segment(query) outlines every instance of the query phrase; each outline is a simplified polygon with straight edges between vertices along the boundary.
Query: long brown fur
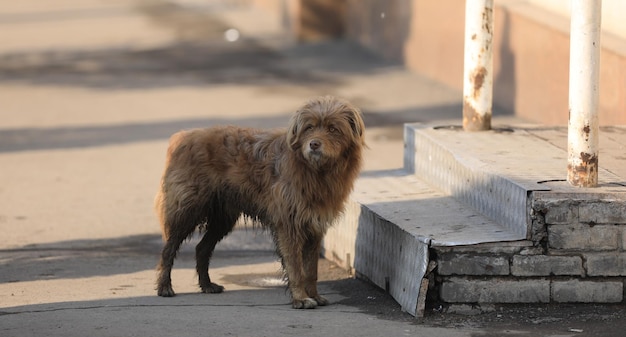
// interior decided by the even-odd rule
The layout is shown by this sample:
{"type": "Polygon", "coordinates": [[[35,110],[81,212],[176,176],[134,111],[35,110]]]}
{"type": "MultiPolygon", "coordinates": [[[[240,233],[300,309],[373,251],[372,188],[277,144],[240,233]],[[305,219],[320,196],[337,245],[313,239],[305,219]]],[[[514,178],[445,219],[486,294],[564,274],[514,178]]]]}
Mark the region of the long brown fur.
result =
{"type": "Polygon", "coordinates": [[[199,225],[205,224],[206,232],[196,248],[196,266],[201,290],[205,293],[218,293],[224,291],[223,287],[211,281],[208,273],[209,261],[216,244],[231,231],[241,215],[254,219],[271,231],[286,274],[294,308],[312,308],[329,303],[317,291],[317,262],[320,254],[321,242],[328,228],[341,213],[361,168],[364,126],[360,111],[349,103],[330,96],[311,99],[292,116],[287,130],[272,131],[228,126],[177,132],[171,137],[161,187],[156,199],[156,208],[165,242],[158,267],[159,272],[157,290],[159,296],[169,297],[175,295],[171,282],[171,269],[181,243],[192,234],[199,225]]]}

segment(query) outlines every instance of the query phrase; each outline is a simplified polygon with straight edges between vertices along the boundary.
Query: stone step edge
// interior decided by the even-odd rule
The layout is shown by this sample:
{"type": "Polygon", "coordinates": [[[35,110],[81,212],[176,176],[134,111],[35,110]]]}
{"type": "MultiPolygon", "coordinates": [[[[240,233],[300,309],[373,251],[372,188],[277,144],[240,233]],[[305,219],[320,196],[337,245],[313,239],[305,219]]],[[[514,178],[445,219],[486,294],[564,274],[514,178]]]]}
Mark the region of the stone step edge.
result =
{"type": "Polygon", "coordinates": [[[514,241],[526,239],[526,235],[510,231],[507,227],[492,220],[454,197],[435,188],[407,170],[399,169],[393,170],[366,172],[359,178],[352,196],[353,200],[366,207],[385,220],[395,224],[400,228],[424,243],[435,246],[449,246],[472,245],[490,242],[499,242],[514,241]]]}
{"type": "MultiPolygon", "coordinates": [[[[463,203],[473,208],[478,212],[503,225],[517,234],[527,236],[529,232],[530,222],[528,215],[528,194],[532,191],[550,189],[531,180],[512,179],[482,158],[480,151],[473,153],[467,151],[466,144],[455,143],[445,138],[458,136],[464,138],[462,131],[442,129],[440,135],[436,126],[419,124],[405,124],[405,142],[404,165],[405,169],[420,177],[436,188],[449,194],[463,203]]],[[[504,136],[493,130],[486,140],[502,139],[504,136]]],[[[512,136],[522,140],[522,131],[512,136]]],[[[471,137],[484,137],[484,134],[474,133],[471,137]]],[[[469,138],[456,141],[473,141],[469,138]]]]}

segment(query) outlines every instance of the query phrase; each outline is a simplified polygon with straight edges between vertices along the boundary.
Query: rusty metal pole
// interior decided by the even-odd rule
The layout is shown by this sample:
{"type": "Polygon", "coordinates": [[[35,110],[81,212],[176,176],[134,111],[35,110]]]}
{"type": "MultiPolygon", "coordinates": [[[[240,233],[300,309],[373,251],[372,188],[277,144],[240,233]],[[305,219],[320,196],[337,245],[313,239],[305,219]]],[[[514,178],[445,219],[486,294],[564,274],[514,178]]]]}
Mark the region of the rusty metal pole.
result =
{"type": "Polygon", "coordinates": [[[572,4],[570,39],[569,105],[568,142],[568,181],[571,185],[579,187],[596,187],[598,183],[599,127],[598,109],[599,93],[600,36],[601,22],[601,0],[572,0],[572,4]]]}
{"type": "Polygon", "coordinates": [[[493,0],[466,0],[465,25],[464,65],[463,106],[463,127],[465,131],[479,131],[491,129],[493,78],[492,46],[493,36],[493,0]]]}

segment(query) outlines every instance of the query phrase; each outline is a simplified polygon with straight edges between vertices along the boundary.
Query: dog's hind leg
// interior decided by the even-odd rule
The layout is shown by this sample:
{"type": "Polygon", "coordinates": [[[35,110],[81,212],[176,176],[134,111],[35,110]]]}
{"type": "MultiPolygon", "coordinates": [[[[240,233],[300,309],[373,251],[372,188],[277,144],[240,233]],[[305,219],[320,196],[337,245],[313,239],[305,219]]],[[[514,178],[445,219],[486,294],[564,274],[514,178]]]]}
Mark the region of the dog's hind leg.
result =
{"type": "Polygon", "coordinates": [[[162,218],[165,222],[163,224],[163,237],[165,241],[158,268],[157,292],[159,296],[166,297],[174,297],[175,293],[172,287],[171,280],[171,271],[177,254],[182,242],[192,234],[197,226],[198,222],[196,213],[180,209],[173,212],[165,212],[162,218]]]}
{"type": "Polygon", "coordinates": [[[159,276],[157,282],[157,292],[158,296],[167,297],[172,297],[176,295],[172,287],[171,280],[171,272],[176,255],[181,244],[188,235],[181,236],[183,235],[174,234],[169,236],[162,250],[161,257],[158,267],[159,276]]]}
{"type": "Polygon", "coordinates": [[[223,237],[209,231],[210,232],[205,233],[202,239],[196,247],[196,269],[199,281],[199,285],[203,293],[220,293],[224,291],[224,287],[211,281],[208,271],[210,258],[216,245],[221,239],[223,237]]]}
{"type": "Polygon", "coordinates": [[[223,213],[219,216],[214,216],[209,218],[209,222],[207,225],[207,231],[200,242],[196,245],[196,270],[198,275],[199,285],[203,293],[220,293],[224,291],[224,287],[211,281],[208,270],[211,257],[217,243],[233,229],[238,217],[233,214],[223,213]]]}

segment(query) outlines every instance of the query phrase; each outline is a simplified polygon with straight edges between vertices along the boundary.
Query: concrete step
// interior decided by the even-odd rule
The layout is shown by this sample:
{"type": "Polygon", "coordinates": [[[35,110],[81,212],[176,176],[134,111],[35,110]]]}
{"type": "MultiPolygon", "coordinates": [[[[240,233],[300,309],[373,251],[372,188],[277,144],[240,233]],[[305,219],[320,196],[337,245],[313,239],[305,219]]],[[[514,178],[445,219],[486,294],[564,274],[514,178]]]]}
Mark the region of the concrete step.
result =
{"type": "Polygon", "coordinates": [[[419,292],[430,261],[429,252],[430,247],[462,246],[493,242],[513,242],[523,240],[525,236],[520,235],[478,213],[473,209],[463,204],[448,194],[441,192],[409,172],[404,170],[366,172],[360,177],[345,215],[328,233],[324,242],[325,256],[351,269],[355,269],[359,275],[388,291],[401,304],[402,309],[413,315],[420,316],[424,308],[425,290],[419,292]]]}
{"type": "Polygon", "coordinates": [[[470,245],[488,242],[496,242],[520,240],[526,238],[508,230],[503,226],[478,213],[472,208],[465,205],[450,195],[434,188],[425,181],[405,170],[366,172],[360,179],[354,193],[353,198],[372,212],[395,224],[404,231],[411,235],[421,242],[434,246],[447,246],[470,245]]]}
{"type": "MultiPolygon", "coordinates": [[[[473,208],[522,237],[528,237],[531,222],[529,214],[529,196],[532,191],[548,191],[552,189],[544,183],[566,179],[567,174],[567,152],[562,149],[524,129],[502,128],[484,132],[464,132],[461,127],[414,124],[406,124],[405,129],[405,168],[444,192],[473,208]]],[[[600,183],[607,183],[619,181],[619,177],[604,169],[600,169],[600,183]]]]}

